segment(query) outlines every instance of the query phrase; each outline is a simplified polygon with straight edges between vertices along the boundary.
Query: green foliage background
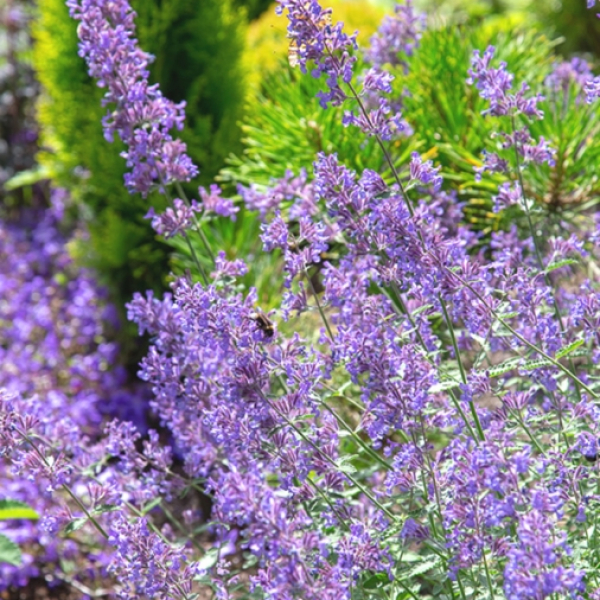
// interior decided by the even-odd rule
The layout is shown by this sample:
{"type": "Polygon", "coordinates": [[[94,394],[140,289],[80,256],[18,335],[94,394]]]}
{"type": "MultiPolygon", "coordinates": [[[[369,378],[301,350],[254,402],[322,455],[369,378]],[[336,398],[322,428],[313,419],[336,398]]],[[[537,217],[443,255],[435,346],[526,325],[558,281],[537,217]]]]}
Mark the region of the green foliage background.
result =
{"type": "MultiPolygon", "coordinates": [[[[519,21],[522,27],[543,30],[552,39],[562,38],[562,42],[558,48],[558,52],[566,57],[573,53],[590,52],[600,57],[600,20],[595,17],[596,11],[587,9],[586,0],[555,0],[544,2],[537,0],[415,0],[414,4],[418,8],[425,11],[436,24],[480,23],[492,17],[509,15],[519,21]]],[[[389,10],[393,7],[395,0],[378,0],[389,10]]]]}
{"type": "Polygon", "coordinates": [[[234,0],[234,7],[238,10],[245,10],[249,20],[254,20],[256,19],[269,8],[271,4],[271,0],[234,0]]]}
{"type": "Polygon", "coordinates": [[[420,47],[410,62],[409,74],[405,77],[397,73],[398,88],[409,90],[405,100],[405,113],[421,143],[421,148],[441,166],[445,178],[457,187],[461,200],[466,202],[466,219],[477,229],[486,231],[508,226],[518,215],[512,210],[492,214],[492,197],[506,177],[486,175],[481,182],[476,181],[474,167],[481,166],[483,150],[497,151],[500,141],[496,132],[513,130],[510,119],[491,118],[480,114],[486,107],[476,88],[467,84],[466,78],[474,48],[484,51],[490,43],[496,47],[494,65],[504,60],[515,77],[513,84],[515,91],[525,81],[531,88],[531,93],[541,93],[545,99],[539,104],[545,118],[530,121],[529,126],[535,139],[543,137],[557,150],[556,166],[530,166],[524,171],[525,195],[534,200],[542,212],[564,218],[594,202],[599,192],[595,168],[600,157],[600,143],[597,132],[598,105],[586,105],[582,98],[582,90],[573,85],[566,94],[553,92],[545,82],[555,63],[563,59],[557,53],[557,43],[544,34],[516,25],[512,18],[501,18],[479,25],[447,26],[425,32],[420,47]]]}

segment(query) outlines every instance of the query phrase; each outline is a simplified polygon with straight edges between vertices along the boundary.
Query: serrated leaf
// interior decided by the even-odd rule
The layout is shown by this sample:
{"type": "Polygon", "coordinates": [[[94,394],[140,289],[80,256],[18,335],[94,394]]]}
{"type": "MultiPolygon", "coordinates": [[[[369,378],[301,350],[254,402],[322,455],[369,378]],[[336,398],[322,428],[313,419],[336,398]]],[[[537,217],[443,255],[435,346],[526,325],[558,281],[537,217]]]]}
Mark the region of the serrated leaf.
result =
{"type": "Polygon", "coordinates": [[[567,266],[578,264],[579,261],[572,259],[564,259],[559,261],[553,262],[548,265],[544,271],[545,273],[549,273],[562,267],[567,266]]]}
{"type": "Polygon", "coordinates": [[[402,530],[404,526],[404,522],[399,522],[387,528],[383,536],[383,539],[388,540],[393,537],[399,534],[402,530]]]}
{"type": "Polygon", "coordinates": [[[202,571],[207,570],[211,568],[217,564],[219,558],[220,550],[219,548],[210,548],[206,553],[200,560],[197,564],[197,570],[202,571]]]}
{"type": "Polygon", "coordinates": [[[524,370],[533,370],[553,365],[552,362],[546,359],[537,359],[535,360],[526,361],[524,364],[520,365],[520,368],[524,370]]]}
{"type": "Polygon", "coordinates": [[[407,572],[402,574],[402,580],[411,579],[417,576],[427,572],[439,566],[440,562],[439,557],[435,556],[415,565],[407,572]]]}
{"type": "Polygon", "coordinates": [[[28,505],[26,503],[14,500],[4,499],[0,499],[0,520],[19,519],[38,520],[39,516],[37,512],[28,505]]]}
{"type": "Polygon", "coordinates": [[[506,361],[490,367],[486,371],[490,377],[498,377],[517,368],[519,365],[521,358],[511,358],[506,361]]]}
{"type": "Polygon", "coordinates": [[[459,387],[460,383],[458,381],[450,380],[442,381],[438,383],[431,386],[428,391],[429,393],[433,394],[449,390],[454,388],[459,387]]]}
{"type": "Polygon", "coordinates": [[[67,525],[64,530],[66,534],[72,533],[80,529],[85,525],[88,520],[88,517],[79,517],[74,519],[69,523],[67,525]]]}
{"type": "Polygon", "coordinates": [[[584,340],[579,339],[575,341],[568,345],[562,348],[556,353],[555,358],[557,359],[562,358],[575,350],[584,344],[584,340]]]}
{"type": "Polygon", "coordinates": [[[352,475],[356,473],[357,471],[356,467],[350,463],[345,461],[339,461],[338,466],[339,471],[346,474],[352,475]]]}
{"type": "Polygon", "coordinates": [[[501,319],[506,320],[512,318],[518,317],[519,315],[519,313],[515,311],[511,312],[503,313],[501,313],[498,315],[501,319]]]}
{"type": "Polygon", "coordinates": [[[15,566],[21,566],[22,556],[19,546],[7,537],[0,533],[0,564],[3,563],[9,564],[15,566]]]}
{"type": "Polygon", "coordinates": [[[100,515],[109,512],[113,512],[119,510],[119,506],[111,504],[103,504],[96,507],[93,512],[94,515],[100,515]]]}

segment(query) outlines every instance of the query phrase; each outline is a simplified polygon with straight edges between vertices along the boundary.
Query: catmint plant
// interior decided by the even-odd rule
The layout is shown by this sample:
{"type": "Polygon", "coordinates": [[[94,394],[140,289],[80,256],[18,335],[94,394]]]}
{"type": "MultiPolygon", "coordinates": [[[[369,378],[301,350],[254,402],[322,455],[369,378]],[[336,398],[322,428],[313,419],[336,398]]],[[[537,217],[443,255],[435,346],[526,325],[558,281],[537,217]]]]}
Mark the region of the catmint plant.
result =
{"type": "MultiPolygon", "coordinates": [[[[109,339],[117,324],[116,310],[107,300],[107,291],[98,285],[90,269],[80,269],[70,257],[66,248],[69,239],[62,230],[70,199],[64,190],[54,189],[49,208],[22,209],[18,217],[0,220],[0,286],[2,301],[0,305],[0,352],[2,364],[0,383],[5,399],[9,398],[27,428],[34,426],[50,445],[45,449],[52,462],[52,474],[61,484],[73,471],[73,447],[85,446],[101,436],[104,419],[118,417],[135,422],[142,432],[146,430],[147,391],[139,384],[128,384],[125,369],[118,366],[118,345],[109,339]],[[54,455],[53,447],[61,449],[54,455]]],[[[26,502],[42,516],[40,524],[12,519],[1,522],[2,534],[23,548],[19,565],[0,564],[0,589],[4,591],[11,586],[25,587],[29,580],[51,576],[77,584],[85,582],[73,573],[78,567],[85,571],[88,585],[100,578],[109,560],[94,530],[84,533],[89,550],[81,552],[76,542],[67,537],[54,535],[55,514],[64,511],[62,500],[51,492],[57,488],[47,477],[41,456],[16,454],[3,429],[0,445],[0,499],[26,502]],[[61,559],[72,559],[72,567],[61,565],[61,559]]],[[[5,420],[7,406],[3,403],[2,416],[3,428],[12,429],[5,420]]],[[[87,233],[80,226],[72,236],[84,238],[87,233]]],[[[63,513],[62,520],[71,518],[69,513],[63,513]]]]}
{"type": "MultiPolygon", "coordinates": [[[[209,247],[203,229],[212,217],[235,218],[236,206],[216,187],[199,190],[200,202],[177,197],[162,215],[149,214],[158,233],[166,237],[199,235],[214,270],[176,278],[168,295],[137,294],[128,306],[129,316],[153,340],[139,375],[153,387],[152,409],[172,440],[169,449],[152,430],[145,439],[128,423],[110,422],[104,438],[79,445],[78,430],[67,438],[68,424],[30,417],[23,401],[5,395],[0,406],[0,433],[18,469],[45,479],[50,489],[67,495],[73,513],[101,535],[112,550],[108,572],[114,577],[116,597],[192,598],[206,585],[217,598],[315,599],[398,598],[600,598],[597,564],[599,341],[598,229],[593,214],[548,236],[527,194],[526,170],[541,164],[555,170],[553,147],[530,133],[531,122],[544,119],[541,94],[522,83],[515,91],[507,65],[495,61],[493,47],[474,53],[468,79],[487,104],[483,113],[497,123],[498,148],[487,154],[478,177],[505,177],[496,197],[497,211],[513,204],[526,218],[484,240],[464,225],[452,183],[429,158],[413,153],[403,170],[395,167],[396,140],[411,116],[400,114],[386,66],[414,53],[420,19],[408,5],[396,10],[396,21],[386,21],[367,54],[372,64],[357,74],[356,42],[318,1],[279,0],[278,13],[286,15],[294,66],[325,82],[318,99],[322,107],[345,106],[344,124],[376,140],[381,152],[382,171],[350,169],[334,153],[318,152],[311,167],[275,182],[269,189],[239,188],[243,202],[261,218],[263,248],[280,260],[285,280],[272,312],[258,304],[256,290],[238,283],[248,266],[209,247]],[[168,503],[198,487],[212,499],[208,539],[193,534],[194,515],[188,512],[162,527],[147,507],[154,505],[169,514],[168,503]]],[[[134,42],[133,14],[125,3],[69,2],[79,21],[82,50],[92,73],[108,88],[107,101],[116,110],[106,123],[128,143],[132,191],[186,180],[194,172],[168,131],[183,120],[182,112],[145,83],[147,59],[134,42]]],[[[55,515],[53,533],[69,518],[55,515]]]]}

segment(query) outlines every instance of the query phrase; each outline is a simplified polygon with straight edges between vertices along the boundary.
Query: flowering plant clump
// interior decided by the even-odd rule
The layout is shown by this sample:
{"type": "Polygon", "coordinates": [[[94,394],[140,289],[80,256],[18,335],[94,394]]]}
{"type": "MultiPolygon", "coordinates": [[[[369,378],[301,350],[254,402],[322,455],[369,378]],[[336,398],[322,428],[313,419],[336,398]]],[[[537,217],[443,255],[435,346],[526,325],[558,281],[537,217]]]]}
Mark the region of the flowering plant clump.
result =
{"type": "MultiPolygon", "coordinates": [[[[106,301],[106,291],[97,285],[91,272],[75,267],[66,250],[67,238],[60,233],[59,224],[63,219],[67,197],[63,190],[54,190],[50,209],[23,210],[19,219],[0,221],[0,286],[2,301],[0,305],[0,355],[1,359],[0,386],[8,396],[17,395],[24,397],[21,413],[26,418],[47,423],[64,423],[57,437],[64,453],[66,438],[93,440],[101,434],[102,424],[107,415],[132,420],[144,431],[146,399],[139,385],[129,391],[126,386],[127,378],[125,371],[117,366],[118,346],[108,340],[107,333],[116,326],[116,310],[106,301]]],[[[77,544],[71,540],[57,538],[25,521],[18,525],[8,521],[2,524],[2,532],[22,546],[25,552],[21,566],[0,565],[0,590],[15,584],[24,584],[31,577],[38,577],[56,568],[57,560],[78,555],[77,544]]],[[[49,492],[53,489],[44,479],[35,476],[34,463],[27,463],[28,470],[7,460],[6,447],[0,453],[0,499],[27,502],[47,519],[49,513],[61,506],[49,492]]],[[[64,458],[55,462],[67,469],[64,458]]],[[[88,559],[95,553],[91,550],[88,559]]]]}
{"type": "MultiPolygon", "coordinates": [[[[291,64],[323,81],[319,104],[347,107],[342,124],[378,142],[383,171],[350,169],[334,153],[318,152],[310,171],[291,173],[268,189],[240,188],[242,198],[261,218],[263,248],[281,259],[286,280],[271,313],[258,306],[256,290],[240,286],[248,265],[210,247],[202,228],[216,215],[235,218],[235,207],[216,186],[199,190],[200,203],[179,195],[163,215],[152,215],[154,228],[164,237],[198,235],[213,268],[175,279],[170,295],[137,294],[128,306],[130,318],[153,339],[139,375],[153,386],[152,408],[171,437],[173,453],[152,430],[144,440],[129,423],[113,421],[106,427],[106,438],[89,440],[62,419],[52,421],[7,394],[0,401],[0,435],[17,471],[47,481],[47,489],[69,497],[70,512],[54,512],[47,528],[54,533],[80,522],[106,539],[113,597],[195,599],[207,587],[219,598],[315,599],[498,598],[523,599],[600,598],[598,529],[600,356],[599,230],[591,208],[574,219],[559,215],[561,228],[548,233],[525,183],[532,168],[558,169],[555,148],[533,131],[543,118],[541,91],[515,84],[507,65],[496,60],[494,47],[475,52],[465,78],[485,103],[484,116],[497,124],[498,151],[486,154],[476,175],[497,190],[495,209],[519,211],[519,224],[484,239],[464,226],[455,190],[433,162],[415,151],[400,171],[395,168],[393,138],[405,132],[411,115],[399,113],[387,64],[409,69],[420,19],[408,4],[385,22],[367,53],[371,66],[355,74],[357,44],[316,0],[279,0],[278,11],[288,17],[291,64]],[[195,504],[175,515],[170,508],[196,490],[211,497],[211,514],[204,528],[195,504]]],[[[125,2],[70,1],[90,70],[107,87],[115,128],[130,148],[131,183],[143,172],[144,191],[186,178],[195,171],[168,130],[184,118],[163,121],[160,91],[140,84],[133,99],[123,87],[111,47],[133,83],[143,81],[145,60],[135,42],[132,13],[125,2]],[[159,107],[140,120],[135,112],[159,99],[159,107]],[[136,142],[150,131],[153,144],[136,142]]],[[[588,90],[594,76],[579,69],[588,90]]]]}

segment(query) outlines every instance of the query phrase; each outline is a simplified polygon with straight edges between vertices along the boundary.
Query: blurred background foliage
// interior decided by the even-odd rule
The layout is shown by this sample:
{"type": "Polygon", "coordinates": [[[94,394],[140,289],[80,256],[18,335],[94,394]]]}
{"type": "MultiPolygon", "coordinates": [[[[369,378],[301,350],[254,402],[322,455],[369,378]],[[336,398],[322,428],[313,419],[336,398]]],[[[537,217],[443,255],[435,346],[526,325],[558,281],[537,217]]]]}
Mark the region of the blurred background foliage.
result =
{"type": "MultiPolygon", "coordinates": [[[[594,11],[587,9],[585,0],[550,0],[543,2],[536,0],[415,0],[414,5],[428,14],[432,22],[448,24],[469,23],[474,24],[500,17],[509,16],[524,27],[542,30],[552,39],[563,38],[558,50],[563,56],[569,56],[573,53],[589,52],[600,56],[600,20],[596,18],[594,11]]],[[[389,8],[394,5],[391,0],[380,0],[380,4],[389,8]]]]}
{"type": "Polygon", "coordinates": [[[0,215],[5,217],[24,205],[32,205],[33,198],[44,194],[44,186],[36,186],[35,194],[32,186],[13,186],[7,183],[21,173],[35,169],[35,158],[38,140],[38,127],[35,111],[35,100],[39,92],[39,85],[31,64],[31,37],[29,29],[33,8],[30,3],[15,4],[9,0],[5,0],[4,5],[0,4],[0,215]]]}
{"type": "Polygon", "coordinates": [[[498,151],[502,140],[495,132],[512,132],[511,120],[486,117],[480,113],[487,107],[475,87],[467,85],[465,75],[469,69],[473,49],[484,50],[490,43],[496,47],[495,66],[504,60],[515,77],[513,88],[518,89],[523,81],[529,83],[532,93],[541,93],[546,99],[539,104],[545,118],[529,122],[533,137],[539,140],[542,136],[557,152],[555,166],[530,166],[524,172],[525,196],[536,201],[538,211],[546,212],[548,217],[571,218],[573,213],[586,208],[595,201],[599,191],[596,172],[600,150],[600,140],[597,134],[598,106],[585,104],[581,83],[572,81],[559,89],[551,87],[548,79],[563,59],[555,52],[558,44],[545,34],[518,24],[514,15],[507,15],[476,25],[448,25],[426,31],[419,48],[410,62],[409,75],[404,78],[397,72],[398,94],[404,89],[408,91],[404,101],[406,114],[425,152],[441,165],[445,178],[457,185],[460,200],[465,201],[465,219],[474,227],[485,232],[507,226],[519,215],[513,209],[496,214],[492,213],[492,198],[505,178],[488,174],[478,183],[473,168],[482,166],[482,151],[498,151]]]}
{"type": "Polygon", "coordinates": [[[262,14],[271,6],[273,0],[234,0],[233,7],[239,11],[245,11],[247,19],[250,21],[257,19],[262,14]]]}

